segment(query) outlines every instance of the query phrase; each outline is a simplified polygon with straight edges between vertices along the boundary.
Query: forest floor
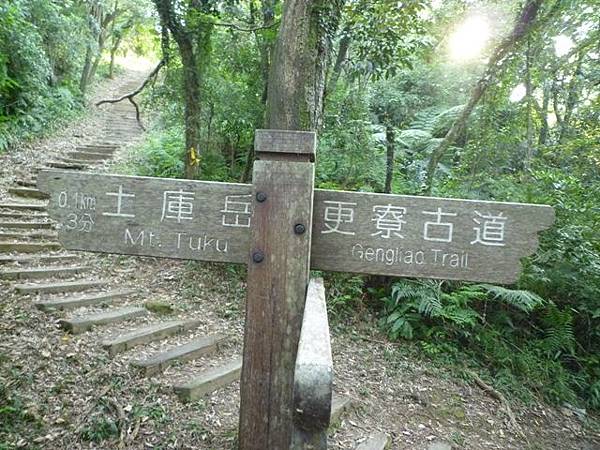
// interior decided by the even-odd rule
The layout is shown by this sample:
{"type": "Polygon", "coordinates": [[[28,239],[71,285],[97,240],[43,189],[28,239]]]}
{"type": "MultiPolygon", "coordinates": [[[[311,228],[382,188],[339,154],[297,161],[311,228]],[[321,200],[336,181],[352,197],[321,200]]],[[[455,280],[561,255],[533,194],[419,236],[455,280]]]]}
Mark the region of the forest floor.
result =
{"type": "MultiPolygon", "coordinates": [[[[23,448],[63,449],[235,449],[240,386],[236,382],[192,403],[181,403],[168,387],[174,380],[187,378],[203,367],[242,353],[246,271],[232,266],[151,258],[81,253],[80,259],[92,267],[95,276],[109,281],[112,287],[134,287],[136,304],[152,301],[168,306],[163,313],[167,318],[197,318],[202,323],[195,330],[110,357],[100,344],[105,339],[149,322],[148,317],[107,327],[98,327],[79,335],[68,334],[57,325],[61,315],[50,315],[32,306],[40,297],[19,295],[11,282],[0,279],[0,449],[23,448]],[[157,376],[144,377],[130,369],[131,360],[204,333],[222,333],[229,339],[215,355],[174,366],[157,376]]],[[[352,406],[330,430],[330,449],[352,449],[375,431],[383,431],[392,438],[392,449],[521,449],[600,450],[600,432],[597,421],[577,408],[550,406],[542,403],[527,405],[510,401],[519,429],[514,429],[502,404],[477,384],[453,377],[451,372],[420,357],[418,349],[410,343],[390,343],[379,333],[375,317],[364,310],[353,317],[332,320],[332,344],[335,372],[334,392],[352,400],[352,406]]],[[[110,112],[110,106],[102,109],[91,107],[84,117],[50,137],[0,156],[0,202],[19,173],[28,173],[38,160],[69,150],[82,138],[91,139],[100,132],[98,123],[110,112]]],[[[144,74],[127,72],[117,80],[98,84],[92,99],[114,97],[126,81],[141,80],[144,74]]],[[[118,149],[115,166],[107,165],[97,170],[111,172],[135,156],[130,145],[118,149]]]]}

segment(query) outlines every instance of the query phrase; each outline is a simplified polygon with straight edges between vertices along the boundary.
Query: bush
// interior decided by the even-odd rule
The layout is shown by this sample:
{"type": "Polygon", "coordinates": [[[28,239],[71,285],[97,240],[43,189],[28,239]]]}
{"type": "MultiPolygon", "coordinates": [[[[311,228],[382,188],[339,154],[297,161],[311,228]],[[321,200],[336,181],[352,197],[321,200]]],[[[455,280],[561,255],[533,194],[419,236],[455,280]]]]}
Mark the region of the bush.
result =
{"type": "Polygon", "coordinates": [[[183,128],[174,126],[164,130],[160,129],[152,131],[148,136],[144,143],[138,150],[138,157],[136,163],[136,167],[137,175],[170,178],[181,178],[184,173],[184,165],[185,141],[183,128]]]}

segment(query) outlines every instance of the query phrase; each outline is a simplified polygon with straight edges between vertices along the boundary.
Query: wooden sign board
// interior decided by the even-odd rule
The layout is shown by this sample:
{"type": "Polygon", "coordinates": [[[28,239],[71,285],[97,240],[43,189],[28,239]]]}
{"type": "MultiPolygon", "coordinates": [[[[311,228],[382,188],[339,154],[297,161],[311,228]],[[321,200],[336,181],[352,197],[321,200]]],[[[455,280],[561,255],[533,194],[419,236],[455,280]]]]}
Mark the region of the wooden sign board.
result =
{"type": "MultiPolygon", "coordinates": [[[[537,247],[537,233],[551,226],[555,214],[550,206],[323,190],[315,190],[310,269],[396,276],[510,283],[516,280],[520,271],[520,259],[534,252],[537,247]]],[[[255,203],[251,185],[183,180],[93,174],[52,170],[39,172],[39,189],[50,194],[49,214],[59,225],[59,239],[67,249],[247,264],[250,250],[252,214],[255,203]]]]}

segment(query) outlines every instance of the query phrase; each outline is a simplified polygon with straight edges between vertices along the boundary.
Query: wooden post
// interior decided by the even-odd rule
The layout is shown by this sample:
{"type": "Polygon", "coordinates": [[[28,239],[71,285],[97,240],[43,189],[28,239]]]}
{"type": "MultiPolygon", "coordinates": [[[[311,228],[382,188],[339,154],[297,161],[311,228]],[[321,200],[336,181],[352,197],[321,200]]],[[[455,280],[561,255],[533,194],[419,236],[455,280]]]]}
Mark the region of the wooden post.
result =
{"type": "Polygon", "coordinates": [[[309,276],[314,180],[314,160],[317,135],[312,132],[257,130],[255,148],[258,159],[254,167],[252,233],[249,260],[243,366],[241,380],[241,396],[239,442],[240,450],[281,450],[290,448],[292,434],[294,374],[298,345],[309,276]]]}

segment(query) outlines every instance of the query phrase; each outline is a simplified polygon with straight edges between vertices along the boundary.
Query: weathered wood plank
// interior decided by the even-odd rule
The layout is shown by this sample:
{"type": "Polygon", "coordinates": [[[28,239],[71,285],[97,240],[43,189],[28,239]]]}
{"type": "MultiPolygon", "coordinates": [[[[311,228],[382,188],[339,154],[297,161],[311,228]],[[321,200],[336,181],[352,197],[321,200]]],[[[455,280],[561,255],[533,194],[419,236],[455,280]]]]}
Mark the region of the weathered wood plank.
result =
{"type": "Polygon", "coordinates": [[[164,352],[153,355],[147,358],[133,361],[132,365],[142,370],[146,376],[151,376],[160,372],[176,362],[186,361],[195,359],[218,350],[219,346],[226,340],[225,335],[215,334],[216,335],[204,336],[182,345],[177,346],[164,352]]]}
{"type": "Polygon", "coordinates": [[[249,185],[137,177],[97,175],[64,171],[41,171],[39,177],[40,189],[52,194],[48,206],[51,215],[59,224],[59,239],[67,248],[91,251],[240,263],[246,263],[249,241],[249,230],[251,218],[251,198],[249,185]]]}
{"type": "Polygon", "coordinates": [[[9,252],[24,253],[33,253],[51,251],[57,251],[63,248],[60,243],[48,242],[0,242],[0,252],[4,252],[9,253],[9,252]]]}
{"type": "Polygon", "coordinates": [[[0,279],[9,279],[14,280],[18,279],[22,280],[29,279],[41,279],[53,277],[64,277],[79,274],[89,270],[91,268],[87,266],[52,266],[48,267],[28,268],[21,268],[10,270],[0,271],[0,279]]]}
{"type": "Polygon", "coordinates": [[[104,153],[100,152],[74,151],[76,152],[71,152],[66,155],[72,159],[84,160],[93,161],[100,161],[110,159],[113,154],[105,152],[104,153]]]}
{"type": "Polygon", "coordinates": [[[256,130],[255,139],[255,151],[259,157],[266,158],[273,158],[273,153],[282,153],[296,155],[304,155],[310,161],[314,161],[315,153],[315,139],[314,134],[305,131],[277,130],[256,130]]]}
{"type": "MultiPolygon", "coordinates": [[[[396,276],[513,283],[520,272],[520,259],[534,252],[537,245],[537,233],[549,227],[554,221],[554,209],[543,205],[521,204],[322,190],[315,190],[315,208],[310,268],[317,270],[339,271],[396,276]]],[[[98,175],[60,171],[42,171],[40,175],[40,189],[52,193],[49,205],[51,216],[63,225],[58,238],[69,249],[226,262],[245,263],[250,245],[251,206],[251,185],[98,175]],[[119,192],[121,192],[121,216],[105,215],[117,212],[119,192]]]]}
{"type": "Polygon", "coordinates": [[[163,339],[163,338],[188,331],[196,327],[200,324],[199,320],[176,320],[174,321],[153,323],[106,341],[102,343],[103,348],[112,356],[130,349],[137,345],[163,339]]]}
{"type": "Polygon", "coordinates": [[[119,290],[113,290],[81,296],[80,295],[48,300],[43,300],[33,304],[39,309],[45,311],[75,309],[83,306],[112,304],[116,300],[135,294],[137,292],[132,289],[123,289],[119,290]]]}
{"type": "Polygon", "coordinates": [[[25,242],[29,242],[32,240],[43,240],[52,241],[57,238],[57,233],[50,230],[34,231],[24,232],[20,230],[18,231],[11,230],[7,231],[0,231],[0,240],[5,241],[12,239],[21,241],[25,242]]]}
{"type": "Polygon", "coordinates": [[[240,419],[240,449],[286,449],[290,446],[292,433],[294,372],[309,273],[314,173],[314,165],[309,162],[290,162],[261,160],[255,163],[253,177],[253,198],[260,198],[259,193],[266,194],[264,202],[256,202],[253,217],[251,253],[248,271],[245,336],[244,343],[244,364],[242,372],[240,419]],[[299,233],[294,232],[298,224],[305,228],[299,233]]]}
{"type": "Polygon", "coordinates": [[[107,285],[107,282],[100,280],[83,280],[81,281],[69,281],[49,283],[33,283],[15,284],[14,287],[16,291],[22,294],[45,293],[76,292],[94,288],[98,288],[107,285]]]}
{"type": "MultiPolygon", "coordinates": [[[[49,217],[47,213],[40,213],[32,212],[34,213],[20,212],[6,212],[2,211],[0,214],[0,218],[9,218],[28,219],[32,219],[45,218],[49,217]]],[[[47,207],[43,206],[40,210],[43,210],[47,207]]]]}
{"type": "Polygon", "coordinates": [[[182,401],[187,402],[194,401],[209,393],[210,393],[239,379],[242,363],[241,359],[236,359],[221,366],[206,370],[197,377],[187,383],[173,386],[174,390],[182,401]]]}
{"type": "Polygon", "coordinates": [[[30,187],[14,187],[8,189],[8,193],[14,195],[22,197],[37,199],[45,199],[48,197],[47,194],[40,192],[38,189],[30,187]]]}
{"type": "Polygon", "coordinates": [[[49,222],[18,222],[14,221],[10,222],[4,221],[0,221],[0,228],[11,229],[53,229],[53,223],[49,222]]]}
{"type": "Polygon", "coordinates": [[[76,260],[79,258],[77,255],[69,254],[45,255],[34,255],[0,255],[0,264],[9,263],[29,264],[40,263],[65,262],[76,260]]]}
{"type": "Polygon", "coordinates": [[[317,270],[354,272],[396,276],[512,283],[516,280],[520,271],[520,259],[534,252],[537,247],[537,232],[550,227],[554,220],[554,210],[548,206],[424,197],[333,191],[315,191],[315,218],[313,231],[312,268],[317,270]]]}
{"type": "Polygon", "coordinates": [[[88,168],[89,167],[85,164],[76,164],[59,161],[51,161],[46,163],[47,167],[49,167],[59,169],[84,170],[88,168]]]}
{"type": "Polygon", "coordinates": [[[58,324],[64,329],[74,334],[79,334],[89,330],[95,326],[119,322],[143,316],[148,314],[148,311],[144,308],[131,306],[117,309],[113,309],[103,312],[86,316],[78,317],[67,319],[61,319],[58,324]]]}
{"type": "MultiPolygon", "coordinates": [[[[0,203],[0,208],[4,208],[16,211],[24,211],[28,210],[37,211],[42,211],[46,209],[46,206],[42,204],[32,203],[22,203],[9,202],[5,203],[0,203]]],[[[2,216],[8,216],[7,214],[2,216]]],[[[15,214],[13,217],[17,217],[15,214]]]]}

